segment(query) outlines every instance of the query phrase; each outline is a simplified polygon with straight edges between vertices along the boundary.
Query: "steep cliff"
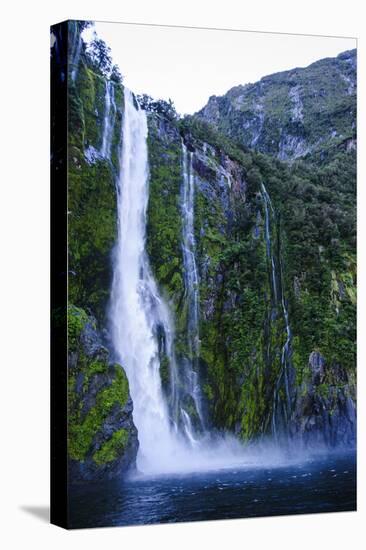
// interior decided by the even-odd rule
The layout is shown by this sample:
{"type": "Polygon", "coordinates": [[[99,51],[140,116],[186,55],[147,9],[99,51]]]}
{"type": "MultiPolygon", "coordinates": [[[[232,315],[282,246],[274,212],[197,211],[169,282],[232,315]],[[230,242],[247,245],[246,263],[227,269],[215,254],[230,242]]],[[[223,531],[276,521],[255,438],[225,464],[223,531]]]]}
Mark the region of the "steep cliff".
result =
{"type": "Polygon", "coordinates": [[[264,77],[257,83],[236,86],[220,97],[212,96],[197,116],[214,125],[216,129],[233,139],[246,146],[277,157],[283,160],[290,160],[302,157],[321,149],[325,149],[345,142],[352,146],[356,133],[355,119],[356,107],[356,50],[351,50],[333,58],[322,59],[305,68],[298,68],[264,77]]]}
{"type": "Polygon", "coordinates": [[[195,191],[195,227],[200,303],[200,333],[199,369],[206,413],[212,428],[232,430],[246,440],[266,434],[285,441],[292,437],[308,445],[321,442],[327,445],[351,444],[355,437],[355,231],[354,216],[355,155],[353,150],[339,149],[321,166],[298,163],[290,167],[268,157],[242,149],[194,117],[178,122],[152,112],[149,119],[150,183],[148,247],[157,279],[168,295],[175,313],[178,362],[182,370],[189,352],[185,338],[187,309],[182,258],[180,205],[183,180],[182,162],[183,158],[182,140],[191,153],[195,191]],[[321,357],[324,372],[321,378],[314,377],[314,357],[321,357]]]}
{"type": "Polygon", "coordinates": [[[86,45],[80,35],[82,27],[78,21],[69,25],[68,98],[69,102],[68,139],[68,291],[69,295],[68,322],[69,353],[68,370],[69,397],[68,450],[70,462],[70,482],[104,478],[117,477],[130,468],[134,468],[138,447],[137,432],[132,419],[133,406],[129,394],[128,382],[122,366],[116,364],[107,348],[109,341],[106,333],[108,304],[112,277],[112,252],[117,232],[116,190],[115,184],[119,163],[123,109],[123,87],[120,79],[104,73],[86,53],[86,45]]]}
{"type": "Polygon", "coordinates": [[[80,308],[69,305],[68,310],[69,373],[68,386],[68,398],[69,408],[68,431],[69,475],[71,482],[77,482],[118,477],[129,469],[134,468],[138,447],[137,432],[132,419],[132,406],[126,374],[120,365],[112,363],[109,352],[102,342],[102,338],[97,326],[96,320],[80,308]]]}

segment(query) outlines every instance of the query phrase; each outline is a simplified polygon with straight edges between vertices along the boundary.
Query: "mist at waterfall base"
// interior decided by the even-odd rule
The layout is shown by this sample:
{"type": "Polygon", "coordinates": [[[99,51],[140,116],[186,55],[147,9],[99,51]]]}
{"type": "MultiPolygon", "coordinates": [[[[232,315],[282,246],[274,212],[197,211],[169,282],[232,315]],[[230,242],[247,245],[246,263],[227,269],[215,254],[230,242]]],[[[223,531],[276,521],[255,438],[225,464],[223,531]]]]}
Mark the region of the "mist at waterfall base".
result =
{"type": "MultiPolygon", "coordinates": [[[[316,456],[290,443],[280,446],[274,437],[244,447],[233,435],[215,433],[207,428],[202,407],[197,357],[199,346],[199,300],[193,222],[194,187],[191,155],[182,142],[182,253],[185,272],[185,294],[187,302],[187,343],[191,359],[178,366],[174,348],[174,322],[168,302],[161,295],[154,279],[145,248],[149,174],[146,113],[140,109],[132,93],[125,89],[120,170],[116,183],[118,218],[118,238],[114,253],[114,270],[109,311],[111,341],[116,361],[124,367],[128,378],[133,405],[133,419],[138,430],[139,446],[136,470],[123,479],[71,486],[69,491],[70,521],[73,528],[187,521],[289,514],[355,510],[356,487],[355,454],[349,450],[337,455],[318,448],[316,456]],[[169,358],[171,397],[167,400],[161,385],[158,328],[164,335],[164,353],[169,358]],[[188,395],[195,407],[199,426],[192,421],[183,401],[188,395]]],[[[106,85],[106,105],[102,149],[98,154],[108,157],[116,110],[112,85],[106,85]]],[[[283,354],[283,372],[286,373],[286,345],[283,354]]],[[[287,314],[282,295],[279,302],[287,314]]],[[[264,188],[263,198],[268,199],[264,188]]]]}

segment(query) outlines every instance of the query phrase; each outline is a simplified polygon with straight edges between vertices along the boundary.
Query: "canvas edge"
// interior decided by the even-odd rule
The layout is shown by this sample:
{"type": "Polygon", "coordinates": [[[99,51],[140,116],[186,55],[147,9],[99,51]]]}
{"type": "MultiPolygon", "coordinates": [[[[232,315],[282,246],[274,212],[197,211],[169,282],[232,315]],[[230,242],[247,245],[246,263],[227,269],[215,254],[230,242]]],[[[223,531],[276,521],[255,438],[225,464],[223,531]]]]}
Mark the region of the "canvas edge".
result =
{"type": "Polygon", "coordinates": [[[50,468],[51,472],[50,497],[50,522],[64,528],[68,528],[67,449],[67,285],[67,124],[68,102],[67,98],[68,80],[67,62],[68,58],[68,21],[64,21],[51,26],[50,31],[56,37],[50,63],[50,121],[51,125],[50,148],[51,157],[50,164],[50,172],[51,188],[50,192],[51,226],[50,240],[51,244],[50,257],[51,293],[50,297],[51,317],[50,328],[51,336],[50,355],[51,378],[51,402],[50,435],[51,445],[50,468]]]}

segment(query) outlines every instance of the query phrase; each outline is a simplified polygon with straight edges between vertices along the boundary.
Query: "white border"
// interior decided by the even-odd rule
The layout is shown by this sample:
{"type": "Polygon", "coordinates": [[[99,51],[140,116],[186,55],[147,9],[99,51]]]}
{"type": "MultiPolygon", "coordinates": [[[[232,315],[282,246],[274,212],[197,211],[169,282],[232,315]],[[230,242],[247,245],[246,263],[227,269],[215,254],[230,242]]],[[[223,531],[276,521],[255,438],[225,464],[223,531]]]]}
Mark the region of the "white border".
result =
{"type": "MultiPolygon", "coordinates": [[[[67,18],[107,20],[224,28],[358,37],[359,103],[359,274],[364,275],[365,251],[365,161],[360,153],[364,148],[365,122],[365,28],[361,2],[354,0],[308,0],[300,4],[293,1],[186,0],[181,2],[150,0],[127,1],[65,0],[61,3],[13,0],[1,6],[1,105],[3,109],[1,121],[1,240],[1,287],[0,314],[2,335],[0,371],[1,388],[0,401],[2,426],[1,435],[1,511],[3,548],[71,549],[113,547],[175,549],[186,548],[269,548],[318,550],[324,548],[357,550],[363,546],[365,514],[365,477],[362,466],[365,455],[365,438],[359,429],[359,513],[350,513],[266,518],[131,528],[112,528],[67,532],[50,525],[24,510],[24,506],[45,507],[49,497],[49,344],[48,313],[49,297],[49,174],[48,158],[49,142],[49,25],[67,18]]],[[[364,370],[365,342],[362,332],[366,309],[364,283],[359,281],[359,423],[363,427],[365,380],[364,370]]]]}

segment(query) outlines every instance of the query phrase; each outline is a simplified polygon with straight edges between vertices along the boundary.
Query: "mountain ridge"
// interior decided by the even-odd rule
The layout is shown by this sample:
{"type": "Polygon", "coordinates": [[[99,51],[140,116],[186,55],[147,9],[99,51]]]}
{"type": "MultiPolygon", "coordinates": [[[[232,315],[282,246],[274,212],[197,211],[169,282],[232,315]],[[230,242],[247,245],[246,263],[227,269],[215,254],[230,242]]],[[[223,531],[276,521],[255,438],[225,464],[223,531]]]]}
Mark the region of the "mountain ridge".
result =
{"type": "Polygon", "coordinates": [[[354,123],[356,108],[357,74],[357,53],[356,49],[342,52],[336,57],[328,57],[314,62],[307,67],[290,69],[264,76],[258,82],[234,86],[221,96],[211,96],[205,107],[192,116],[205,120],[228,137],[248,147],[284,160],[292,160],[341,142],[347,139],[355,139],[356,131],[354,123]]]}

